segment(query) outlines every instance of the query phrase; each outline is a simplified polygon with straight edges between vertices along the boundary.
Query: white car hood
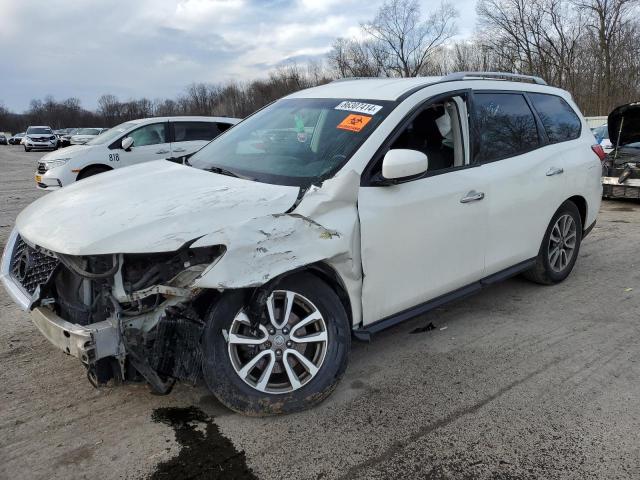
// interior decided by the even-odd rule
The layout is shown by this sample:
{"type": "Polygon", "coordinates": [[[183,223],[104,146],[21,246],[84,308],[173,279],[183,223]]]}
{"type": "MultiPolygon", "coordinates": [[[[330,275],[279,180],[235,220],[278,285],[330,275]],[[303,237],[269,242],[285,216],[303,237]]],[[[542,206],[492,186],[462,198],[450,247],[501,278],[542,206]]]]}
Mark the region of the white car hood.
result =
{"type": "Polygon", "coordinates": [[[298,187],[266,184],[212,173],[162,160],[158,160],[97,175],[75,183],[38,199],[22,211],[16,221],[16,227],[21,236],[27,241],[52,251],[72,255],[91,255],[115,253],[139,253],[173,251],[191,240],[255,218],[284,213],[294,204],[299,191],[298,187]]]}
{"type": "Polygon", "coordinates": [[[40,161],[43,161],[60,158],[76,158],[81,154],[96,147],[92,145],[73,145],[59,150],[48,153],[41,157],[40,161]]]}

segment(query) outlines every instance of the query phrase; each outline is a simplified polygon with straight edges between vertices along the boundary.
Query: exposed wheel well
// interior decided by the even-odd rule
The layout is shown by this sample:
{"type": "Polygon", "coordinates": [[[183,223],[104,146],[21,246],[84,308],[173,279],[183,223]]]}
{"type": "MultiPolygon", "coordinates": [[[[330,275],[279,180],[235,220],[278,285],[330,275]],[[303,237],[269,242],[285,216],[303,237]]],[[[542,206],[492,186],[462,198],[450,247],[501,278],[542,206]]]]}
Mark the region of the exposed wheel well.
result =
{"type": "Polygon", "coordinates": [[[91,164],[81,169],[78,173],[76,178],[79,179],[83,178],[86,173],[91,170],[99,171],[100,172],[104,172],[112,170],[112,168],[106,165],[102,164],[91,164]]]}
{"type": "MultiPolygon", "coordinates": [[[[271,280],[268,284],[279,281],[291,275],[302,272],[309,272],[325,282],[336,294],[340,300],[347,314],[350,325],[353,325],[353,314],[349,297],[345,286],[342,280],[338,274],[332,267],[325,263],[321,262],[317,262],[285,273],[271,280]]],[[[221,293],[213,289],[205,289],[193,302],[196,311],[203,316],[210,307],[212,303],[217,301],[221,297],[221,293]]],[[[247,299],[251,298],[254,293],[259,287],[255,288],[243,288],[247,295],[247,299]]]]}
{"type": "Polygon", "coordinates": [[[323,280],[335,291],[342,303],[351,325],[353,325],[353,316],[349,296],[342,280],[336,271],[330,266],[322,262],[318,262],[305,267],[305,270],[309,271],[323,280]]]}
{"type": "Polygon", "coordinates": [[[585,199],[581,196],[576,195],[569,198],[568,200],[575,204],[579,211],[581,219],[582,225],[583,230],[587,228],[586,222],[587,216],[587,204],[585,199]]]}

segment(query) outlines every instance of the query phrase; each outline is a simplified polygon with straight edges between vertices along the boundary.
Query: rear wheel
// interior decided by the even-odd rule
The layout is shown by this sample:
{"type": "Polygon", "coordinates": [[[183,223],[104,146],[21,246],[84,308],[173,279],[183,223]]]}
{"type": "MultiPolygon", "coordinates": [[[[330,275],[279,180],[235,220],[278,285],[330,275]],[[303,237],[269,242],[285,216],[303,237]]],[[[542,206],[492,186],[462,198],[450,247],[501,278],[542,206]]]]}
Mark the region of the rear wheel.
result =
{"type": "Polygon", "coordinates": [[[89,167],[81,171],[78,175],[76,180],[81,180],[98,174],[106,172],[112,170],[107,167],[95,166],[91,167],[89,167]]]}
{"type": "Polygon", "coordinates": [[[24,148],[25,152],[30,152],[31,150],[32,149],[25,146],[24,148]]]}
{"type": "Polygon", "coordinates": [[[244,292],[236,291],[225,294],[209,312],[203,341],[204,360],[203,365],[204,378],[209,388],[223,404],[236,411],[252,415],[266,415],[295,412],[314,406],[329,396],[346,369],[350,347],[350,327],[344,307],[335,292],[325,283],[311,274],[301,273],[282,280],[267,291],[255,309],[262,312],[260,321],[254,329],[248,317],[247,299],[244,292]]]}
{"type": "Polygon", "coordinates": [[[550,285],[563,281],[571,272],[577,259],[582,238],[582,223],[579,211],[575,204],[570,201],[565,201],[554,215],[547,229],[534,267],[524,273],[525,277],[538,283],[550,285]]]}

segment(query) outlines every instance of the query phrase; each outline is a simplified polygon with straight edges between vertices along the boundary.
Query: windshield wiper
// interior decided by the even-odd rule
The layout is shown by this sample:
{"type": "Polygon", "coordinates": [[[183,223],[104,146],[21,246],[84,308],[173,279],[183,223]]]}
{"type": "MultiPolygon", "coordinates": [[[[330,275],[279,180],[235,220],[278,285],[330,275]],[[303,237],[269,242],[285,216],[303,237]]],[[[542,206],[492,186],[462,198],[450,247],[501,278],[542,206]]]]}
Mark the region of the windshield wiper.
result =
{"type": "Polygon", "coordinates": [[[203,170],[223,175],[225,175],[237,178],[244,178],[242,177],[236,173],[221,167],[217,166],[213,166],[205,169],[203,170]]]}

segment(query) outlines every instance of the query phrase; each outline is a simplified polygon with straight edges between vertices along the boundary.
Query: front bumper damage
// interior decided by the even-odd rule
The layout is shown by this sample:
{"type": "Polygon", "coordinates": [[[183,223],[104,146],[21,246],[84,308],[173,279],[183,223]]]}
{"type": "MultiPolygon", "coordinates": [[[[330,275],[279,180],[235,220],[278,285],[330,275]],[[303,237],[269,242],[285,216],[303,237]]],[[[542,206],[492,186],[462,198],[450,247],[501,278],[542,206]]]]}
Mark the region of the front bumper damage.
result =
{"type": "Polygon", "coordinates": [[[98,360],[109,357],[119,357],[125,354],[123,346],[119,340],[118,329],[112,322],[108,320],[84,326],[71,323],[61,318],[48,308],[44,307],[36,307],[31,312],[31,319],[42,334],[51,343],[66,353],[79,359],[87,366],[94,365],[98,360]]]}
{"type": "MultiPolygon", "coordinates": [[[[4,252],[2,281],[14,300],[26,311],[31,311],[38,329],[59,349],[80,359],[99,384],[113,380],[147,380],[157,392],[166,392],[172,379],[193,381],[202,374],[202,336],[206,322],[217,301],[230,289],[245,293],[249,312],[262,296],[254,293],[287,273],[301,269],[313,269],[343,290],[345,306],[354,325],[362,323],[361,295],[362,275],[359,249],[360,235],[356,204],[360,176],[354,171],[325,181],[321,186],[311,186],[302,196],[289,187],[263,187],[258,195],[255,185],[234,179],[207,177],[205,185],[199,187],[201,172],[166,162],[157,166],[164,171],[157,178],[182,176],[183,182],[195,185],[192,196],[169,198],[163,192],[153,203],[146,194],[126,207],[131,223],[125,226],[121,218],[122,208],[103,208],[104,199],[95,201],[92,189],[69,191],[65,201],[70,205],[83,205],[86,213],[79,222],[72,208],[61,209],[55,196],[44,197],[21,213],[4,252]],[[39,277],[25,289],[13,271],[17,260],[13,254],[18,242],[29,242],[30,254],[23,264],[34,266],[39,277]],[[41,260],[53,261],[53,270],[42,269],[41,260]],[[129,253],[113,254],[113,244],[129,253]],[[148,204],[154,203],[158,208],[148,213],[148,204]],[[99,274],[97,279],[83,273],[99,274]]],[[[118,187],[116,171],[113,188],[118,187]]],[[[125,195],[114,195],[115,202],[125,195]]]]}
{"type": "Polygon", "coordinates": [[[57,278],[61,277],[66,283],[73,282],[73,266],[68,258],[26,243],[14,229],[9,237],[0,266],[0,279],[14,301],[24,310],[30,312],[33,323],[48,341],[68,355],[78,358],[87,369],[88,378],[95,387],[113,379],[118,383],[123,380],[146,381],[158,392],[167,393],[173,383],[172,379],[195,381],[200,371],[201,355],[199,349],[199,338],[204,324],[189,305],[198,290],[185,287],[184,282],[191,282],[204,268],[187,269],[174,276],[169,285],[155,284],[132,291],[125,291],[122,269],[122,254],[116,264],[118,268],[111,281],[101,280],[97,288],[85,279],[75,279],[78,285],[74,289],[90,295],[84,305],[71,303],[61,290],[56,291],[57,278]],[[137,314],[127,309],[130,304],[152,305],[137,314]],[[100,306],[101,297],[95,295],[99,288],[105,290],[104,301],[100,306]],[[93,317],[90,310],[97,305],[97,312],[93,317]]]}

